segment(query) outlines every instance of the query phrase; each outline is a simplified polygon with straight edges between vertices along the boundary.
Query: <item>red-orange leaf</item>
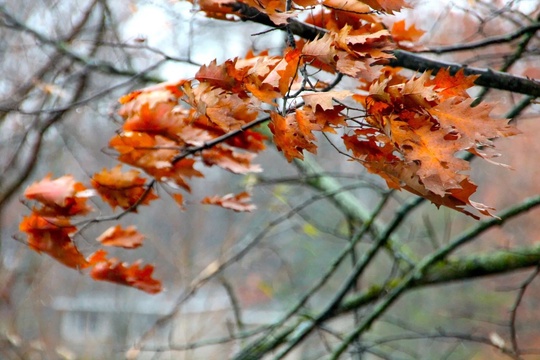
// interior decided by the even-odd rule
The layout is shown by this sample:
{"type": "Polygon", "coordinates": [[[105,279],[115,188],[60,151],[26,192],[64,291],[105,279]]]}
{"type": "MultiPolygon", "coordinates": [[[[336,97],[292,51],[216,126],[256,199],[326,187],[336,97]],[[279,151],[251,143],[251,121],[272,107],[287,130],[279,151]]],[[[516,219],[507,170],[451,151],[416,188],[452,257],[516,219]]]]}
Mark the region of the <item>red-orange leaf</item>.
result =
{"type": "Polygon", "coordinates": [[[415,42],[419,40],[419,38],[426,32],[416,28],[414,24],[407,29],[405,27],[405,21],[404,19],[394,23],[391,30],[391,34],[394,41],[399,42],[404,41],[415,42]]]}
{"type": "Polygon", "coordinates": [[[107,246],[123,247],[124,248],[131,249],[136,248],[141,246],[145,237],[140,233],[137,230],[135,226],[128,226],[125,230],[119,225],[115,226],[111,227],[101,234],[97,239],[102,245],[107,246]]]}
{"type": "Polygon", "coordinates": [[[375,10],[384,11],[392,15],[394,11],[399,11],[403,8],[409,7],[405,0],[362,0],[363,3],[367,4],[375,10]]]}
{"type": "Polygon", "coordinates": [[[64,219],[58,220],[51,218],[45,218],[33,212],[31,215],[24,217],[20,224],[20,230],[27,234],[27,244],[33,250],[39,253],[45,253],[66,266],[77,269],[87,268],[88,264],[71,239],[70,235],[76,231],[75,227],[69,225],[69,221],[64,219]]]}
{"type": "Polygon", "coordinates": [[[145,186],[147,180],[139,176],[139,171],[135,170],[130,170],[126,172],[122,172],[121,165],[118,165],[110,170],[104,169],[99,173],[94,174],[91,181],[92,186],[96,189],[104,201],[106,201],[114,209],[117,205],[124,209],[128,209],[139,201],[141,205],[147,205],[153,200],[157,198],[153,190],[148,191],[145,186]],[[144,199],[140,200],[144,193],[145,195],[144,199]]]}
{"type": "Polygon", "coordinates": [[[466,90],[474,86],[474,82],[480,75],[465,75],[463,69],[461,69],[454,75],[450,75],[449,71],[445,69],[440,69],[432,80],[428,80],[427,85],[434,85],[434,90],[438,92],[439,96],[442,100],[448,99],[454,97],[468,98],[470,97],[466,90]]]}
{"type": "Polygon", "coordinates": [[[303,94],[302,97],[304,100],[305,104],[311,106],[314,110],[318,106],[323,110],[329,110],[334,108],[334,100],[341,101],[353,94],[352,92],[347,90],[334,90],[334,91],[311,93],[303,94]]]}
{"type": "Polygon", "coordinates": [[[284,117],[277,113],[272,112],[269,127],[274,135],[274,141],[278,150],[282,151],[284,155],[289,162],[296,158],[303,159],[303,150],[315,153],[317,148],[313,141],[314,139],[312,132],[306,132],[306,127],[300,127],[295,114],[290,114],[284,117]]]}
{"type": "Polygon", "coordinates": [[[98,250],[88,258],[88,262],[93,265],[90,275],[94,280],[107,281],[136,288],[151,294],[161,293],[162,287],[161,281],[152,278],[152,274],[154,270],[153,265],[146,265],[141,268],[141,261],[137,261],[131,265],[122,262],[116,258],[107,259],[105,250],[98,250]]]}
{"type": "Polygon", "coordinates": [[[244,174],[250,172],[261,172],[262,168],[257,164],[252,164],[251,162],[255,155],[250,153],[240,153],[236,152],[231,149],[224,146],[217,145],[202,152],[203,161],[208,165],[216,165],[224,169],[237,174],[244,174]]]}
{"type": "Polygon", "coordinates": [[[206,197],[201,201],[203,204],[207,204],[220,206],[224,208],[231,209],[237,212],[249,212],[255,210],[256,206],[250,203],[251,199],[250,194],[246,192],[243,192],[235,195],[233,194],[228,194],[222,197],[216,196],[206,197]]]}
{"type": "Polygon", "coordinates": [[[181,210],[185,210],[184,199],[183,195],[178,193],[174,194],[173,193],[173,198],[177,204],[180,208],[181,210]]]}
{"type": "Polygon", "coordinates": [[[34,210],[43,215],[50,216],[66,216],[83,215],[92,210],[86,203],[87,197],[91,195],[82,183],[76,182],[72,176],[68,175],[52,180],[49,174],[44,179],[31,185],[25,190],[24,195],[29,199],[38,201],[44,205],[43,208],[34,210]]]}

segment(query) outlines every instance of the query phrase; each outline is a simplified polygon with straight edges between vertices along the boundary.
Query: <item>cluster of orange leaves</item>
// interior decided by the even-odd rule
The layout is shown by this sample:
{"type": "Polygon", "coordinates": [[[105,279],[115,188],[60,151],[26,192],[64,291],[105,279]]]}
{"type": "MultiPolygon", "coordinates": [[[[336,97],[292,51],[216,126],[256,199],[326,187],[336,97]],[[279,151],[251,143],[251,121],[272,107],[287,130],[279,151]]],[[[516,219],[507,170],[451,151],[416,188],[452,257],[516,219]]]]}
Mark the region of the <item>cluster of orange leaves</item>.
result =
{"type": "MultiPolygon", "coordinates": [[[[110,140],[109,147],[115,151],[120,162],[143,171],[152,178],[151,183],[136,170],[123,171],[121,165],[95,173],[90,182],[92,191],[68,175],[55,180],[47,178],[30,186],[24,196],[40,203],[21,223],[20,230],[27,234],[29,247],[49,255],[69,267],[80,269],[90,268],[93,279],[111,281],[154,293],[161,291],[161,283],[152,278],[153,266],[128,265],[114,258],[109,259],[101,248],[85,259],[72,239],[78,231],[72,217],[87,215],[90,209],[86,204],[88,197],[97,194],[111,207],[136,212],[138,207],[158,198],[152,187],[160,183],[180,206],[184,207],[183,192],[190,192],[192,179],[203,177],[202,168],[215,166],[237,174],[262,171],[252,160],[265,146],[266,138],[253,128],[268,120],[275,145],[289,161],[303,158],[304,151],[317,153],[316,131],[337,134],[341,128],[343,144],[352,154],[352,158],[383,178],[391,188],[407,190],[430,200],[438,206],[444,205],[475,217],[465,206],[474,208],[488,216],[490,207],[469,200],[477,188],[467,174],[469,163],[456,156],[465,150],[488,160],[494,156],[492,139],[517,133],[506,121],[496,121],[490,117],[491,105],[485,103],[471,109],[472,100],[466,90],[473,86],[475,78],[459,73],[453,76],[443,70],[432,76],[429,72],[410,78],[401,75],[399,70],[383,67],[395,47],[412,48],[422,33],[413,26],[406,28],[404,21],[396,22],[389,31],[372,9],[392,13],[405,5],[401,0],[354,1],[340,0],[297,0],[290,11],[285,11],[285,0],[241,1],[267,14],[277,24],[285,24],[303,9],[311,10],[308,22],[327,30],[325,35],[313,41],[297,41],[296,48],[287,48],[282,56],[271,56],[266,52],[202,66],[193,79],[166,83],[133,92],[121,98],[119,114],[125,120],[121,130],[110,140]],[[358,91],[336,90],[321,82],[314,83],[305,78],[306,67],[333,74],[340,73],[359,80],[358,91]],[[359,102],[365,110],[363,122],[348,116],[348,102],[359,102]],[[314,13],[311,8],[320,5],[320,11],[314,13]]],[[[123,228],[116,226],[105,231],[98,239],[102,246],[140,247],[144,238],[134,227],[123,228]]],[[[222,196],[207,196],[200,202],[239,211],[252,211],[249,192],[222,196]]],[[[204,0],[198,3],[209,16],[225,18],[232,14],[231,0],[204,0]]]]}
{"type": "MultiPolygon", "coordinates": [[[[73,236],[77,231],[76,225],[72,222],[75,217],[88,214],[92,209],[87,203],[88,198],[94,195],[94,191],[85,187],[82,183],[76,182],[72,176],[68,175],[52,180],[49,175],[44,179],[29,186],[24,193],[26,198],[37,201],[39,205],[32,208],[31,214],[23,218],[20,224],[20,230],[27,234],[27,243],[30,248],[38,252],[47,254],[66,266],[80,270],[90,268],[90,276],[96,280],[104,280],[134,287],[149,293],[159,293],[162,288],[161,282],[151,277],[155,267],[148,265],[140,267],[141,263],[138,261],[130,265],[115,258],[107,258],[106,250],[100,249],[85,258],[80,251],[73,240],[73,236]]],[[[118,224],[106,230],[97,240],[104,246],[113,246],[131,249],[141,246],[144,238],[132,225],[124,229],[118,224]]],[[[97,190],[105,199],[115,190],[98,188],[97,190]]],[[[136,198],[130,200],[122,199],[122,201],[135,202],[136,198]]],[[[133,182],[139,182],[141,178],[136,177],[133,182]]],[[[96,174],[96,178],[103,174],[96,174]]]]}

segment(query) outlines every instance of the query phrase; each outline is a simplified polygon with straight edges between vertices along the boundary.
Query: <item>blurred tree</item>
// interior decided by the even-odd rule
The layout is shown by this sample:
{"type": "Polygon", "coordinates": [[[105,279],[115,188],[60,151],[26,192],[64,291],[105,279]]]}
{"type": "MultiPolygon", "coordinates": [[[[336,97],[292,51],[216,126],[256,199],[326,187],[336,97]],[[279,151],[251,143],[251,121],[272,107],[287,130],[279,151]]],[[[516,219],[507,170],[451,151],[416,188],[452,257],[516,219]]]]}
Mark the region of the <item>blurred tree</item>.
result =
{"type": "Polygon", "coordinates": [[[283,1],[117,2],[96,0],[0,3],[3,56],[2,65],[0,207],[2,225],[0,354],[6,359],[94,357],[236,359],[283,358],[378,359],[487,358],[536,359],[540,352],[537,276],[540,270],[537,215],[540,202],[535,134],[538,127],[538,40],[540,5],[525,1],[451,1],[435,3],[416,1],[283,1]],[[493,139],[498,149],[516,172],[494,165],[493,139]],[[70,272],[48,258],[28,255],[26,246],[78,271],[70,272]],[[90,283],[86,275],[139,290],[90,283]],[[121,107],[115,110],[113,99],[120,97],[121,107]]]}

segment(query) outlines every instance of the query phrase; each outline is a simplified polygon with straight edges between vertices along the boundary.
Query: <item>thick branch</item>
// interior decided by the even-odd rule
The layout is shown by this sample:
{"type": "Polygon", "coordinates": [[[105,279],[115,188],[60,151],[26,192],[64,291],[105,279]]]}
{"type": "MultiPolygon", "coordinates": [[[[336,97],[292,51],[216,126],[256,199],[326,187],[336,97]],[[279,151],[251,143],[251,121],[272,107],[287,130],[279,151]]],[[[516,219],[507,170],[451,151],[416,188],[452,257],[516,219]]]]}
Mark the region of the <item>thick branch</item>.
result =
{"type": "MultiPolygon", "coordinates": [[[[424,71],[431,70],[434,74],[441,69],[449,69],[452,74],[456,73],[458,70],[463,69],[466,75],[479,75],[479,77],[475,82],[476,85],[492,88],[528,95],[536,97],[540,97],[540,83],[529,79],[492,70],[468,67],[462,64],[458,64],[432,60],[403,50],[396,50],[393,53],[396,59],[391,59],[389,65],[393,67],[401,67],[416,71],[424,71]]],[[[274,24],[267,15],[243,3],[235,3],[229,5],[243,20],[255,22],[279,29],[284,30],[284,27],[274,24]]],[[[289,29],[296,35],[308,40],[314,40],[325,35],[327,30],[292,19],[289,23],[289,29]]],[[[527,28],[527,32],[533,29],[527,28]]]]}
{"type": "Polygon", "coordinates": [[[439,69],[449,69],[450,73],[454,74],[463,68],[465,75],[480,75],[475,82],[476,85],[529,95],[536,97],[540,97],[540,82],[489,69],[468,67],[462,64],[431,60],[421,56],[402,50],[395,50],[393,53],[395,58],[390,60],[390,66],[397,67],[402,67],[413,70],[423,72],[431,69],[434,75],[439,69]]]}

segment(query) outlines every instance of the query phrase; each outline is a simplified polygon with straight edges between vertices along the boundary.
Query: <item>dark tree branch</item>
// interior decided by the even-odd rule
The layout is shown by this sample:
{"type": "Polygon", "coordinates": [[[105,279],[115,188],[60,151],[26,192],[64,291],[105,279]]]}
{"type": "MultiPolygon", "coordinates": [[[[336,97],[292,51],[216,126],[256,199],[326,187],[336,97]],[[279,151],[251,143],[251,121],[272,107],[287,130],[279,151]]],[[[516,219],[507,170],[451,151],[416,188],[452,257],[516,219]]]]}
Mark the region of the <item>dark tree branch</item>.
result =
{"type": "Polygon", "coordinates": [[[413,70],[422,72],[431,70],[434,75],[441,69],[448,69],[451,74],[455,74],[462,69],[465,75],[480,75],[475,82],[476,85],[508,91],[516,93],[540,97],[540,82],[489,69],[468,67],[462,64],[453,63],[433,60],[402,50],[396,50],[393,53],[396,59],[391,59],[389,65],[395,67],[402,67],[413,70]]]}
{"type": "MultiPolygon", "coordinates": [[[[521,77],[489,69],[474,68],[459,64],[432,60],[404,50],[395,50],[393,53],[395,58],[390,60],[389,65],[393,67],[401,67],[416,71],[424,72],[430,70],[435,74],[441,69],[449,69],[450,73],[454,74],[462,68],[466,75],[479,75],[479,77],[475,82],[476,85],[528,95],[536,97],[540,97],[540,82],[521,77]]],[[[236,3],[228,5],[245,21],[250,21],[266,25],[278,29],[285,30],[285,27],[274,24],[267,15],[262,13],[256,9],[242,3],[236,3]]],[[[291,19],[288,26],[291,32],[298,36],[307,40],[314,40],[323,36],[328,32],[324,29],[292,19],[291,19]]],[[[524,31],[517,37],[535,30],[539,27],[536,23],[534,28],[526,27],[524,31]]]]}

